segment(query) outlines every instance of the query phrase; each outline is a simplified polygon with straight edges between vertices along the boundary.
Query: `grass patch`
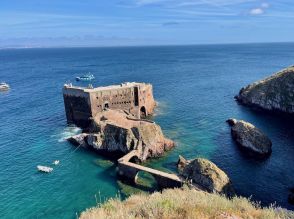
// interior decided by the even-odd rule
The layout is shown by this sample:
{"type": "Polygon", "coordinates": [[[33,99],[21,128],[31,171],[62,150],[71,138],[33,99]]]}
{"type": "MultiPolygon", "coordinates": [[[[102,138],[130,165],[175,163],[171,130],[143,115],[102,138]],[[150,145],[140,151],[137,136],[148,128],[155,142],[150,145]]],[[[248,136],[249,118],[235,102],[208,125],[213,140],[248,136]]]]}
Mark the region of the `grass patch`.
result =
{"type": "Polygon", "coordinates": [[[274,219],[294,218],[293,212],[283,210],[279,208],[272,207],[262,208],[260,205],[242,197],[235,197],[231,199],[227,199],[226,197],[216,194],[211,194],[186,188],[184,189],[171,189],[165,190],[161,193],[157,192],[152,194],[139,194],[133,195],[124,201],[121,201],[117,199],[112,199],[99,207],[89,209],[81,214],[80,219],[106,218],[156,218],[160,219],[175,218],[191,218],[208,219],[213,218],[224,219],[233,218],[237,219],[241,218],[274,219]]]}

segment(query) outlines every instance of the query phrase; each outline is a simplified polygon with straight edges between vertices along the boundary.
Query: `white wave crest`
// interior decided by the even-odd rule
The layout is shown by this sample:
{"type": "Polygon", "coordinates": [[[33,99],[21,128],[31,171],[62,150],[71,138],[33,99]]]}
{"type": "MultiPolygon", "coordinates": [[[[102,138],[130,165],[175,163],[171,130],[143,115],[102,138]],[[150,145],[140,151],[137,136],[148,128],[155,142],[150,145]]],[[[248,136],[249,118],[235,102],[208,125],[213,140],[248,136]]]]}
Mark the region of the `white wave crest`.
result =
{"type": "Polygon", "coordinates": [[[74,126],[69,126],[65,128],[58,136],[58,142],[62,142],[66,141],[66,139],[74,135],[76,135],[82,132],[82,129],[78,127],[74,126]]]}

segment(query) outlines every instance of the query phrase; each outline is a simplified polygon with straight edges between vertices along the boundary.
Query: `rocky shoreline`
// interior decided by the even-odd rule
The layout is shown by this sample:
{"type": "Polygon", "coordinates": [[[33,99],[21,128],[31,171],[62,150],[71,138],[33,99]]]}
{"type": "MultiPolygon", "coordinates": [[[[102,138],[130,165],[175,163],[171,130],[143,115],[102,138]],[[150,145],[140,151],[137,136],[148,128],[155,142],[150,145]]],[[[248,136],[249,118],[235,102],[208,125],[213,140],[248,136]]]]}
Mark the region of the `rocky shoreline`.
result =
{"type": "MultiPolygon", "coordinates": [[[[121,109],[106,109],[96,114],[94,117],[89,117],[89,125],[85,127],[83,133],[69,138],[68,141],[78,146],[92,149],[100,153],[106,154],[111,157],[117,154],[129,156],[132,152],[135,152],[134,160],[119,163],[119,159],[117,169],[120,176],[125,176],[135,183],[138,171],[144,170],[143,166],[139,167],[136,163],[142,163],[151,158],[157,158],[164,155],[165,152],[175,147],[175,143],[171,140],[165,137],[159,125],[152,121],[145,119],[141,119],[121,109]]],[[[160,176],[160,171],[145,169],[168,188],[172,188],[178,183],[171,183],[171,180],[177,180],[182,183],[180,187],[186,185],[192,189],[201,190],[204,192],[217,193],[233,198],[236,194],[232,183],[228,175],[216,165],[207,159],[199,158],[188,160],[181,156],[177,162],[178,174],[165,176],[164,171],[160,176]]],[[[294,113],[294,96],[286,94],[290,90],[294,88],[294,76],[292,88],[292,75],[294,75],[294,66],[280,72],[275,75],[241,89],[239,94],[235,97],[237,101],[244,105],[256,108],[287,113],[289,114],[294,113]],[[283,87],[285,90],[281,91],[282,84],[290,78],[288,85],[283,87]]],[[[263,132],[252,124],[242,120],[228,119],[227,121],[231,127],[231,136],[243,152],[257,158],[268,158],[272,152],[272,142],[263,132]]],[[[289,202],[293,202],[293,194],[289,194],[289,202]]]]}
{"type": "MultiPolygon", "coordinates": [[[[95,118],[91,118],[90,126],[85,129],[83,133],[68,138],[68,141],[77,146],[88,148],[113,158],[115,154],[126,155],[132,157],[131,153],[134,152],[136,158],[133,162],[138,163],[142,163],[151,158],[156,158],[161,156],[167,151],[171,149],[175,146],[174,142],[164,136],[159,125],[153,122],[145,119],[143,120],[134,118],[120,110],[107,110],[98,114],[95,118]]],[[[214,193],[215,192],[231,197],[235,194],[232,184],[228,176],[212,162],[208,160],[199,158],[192,160],[187,160],[180,156],[178,163],[178,175],[183,181],[182,185],[186,184],[191,188],[214,193]]],[[[131,168],[126,166],[124,169],[127,178],[131,179],[134,177],[131,168]]],[[[166,186],[170,185],[173,188],[174,183],[168,183],[164,185],[166,186]]],[[[119,158],[118,163],[120,167],[122,165],[119,158]]],[[[121,167],[118,171],[119,174],[122,170],[121,167]]]]}
{"type": "Polygon", "coordinates": [[[91,149],[109,157],[115,158],[117,154],[124,157],[129,157],[126,161],[122,161],[122,158],[118,160],[118,178],[124,177],[133,183],[136,183],[136,175],[139,169],[149,171],[160,175],[154,175],[155,178],[161,178],[159,182],[162,186],[171,188],[186,185],[193,189],[220,193],[230,197],[235,194],[232,184],[228,176],[211,161],[204,159],[187,160],[180,156],[178,163],[178,174],[171,175],[152,169],[147,169],[143,166],[133,166],[133,164],[146,162],[149,158],[157,158],[164,155],[165,152],[175,147],[175,143],[171,140],[165,137],[159,125],[152,121],[144,119],[140,119],[130,114],[123,110],[115,109],[107,109],[94,116],[89,118],[88,126],[83,128],[83,133],[68,138],[68,141],[77,146],[91,149]],[[175,181],[179,180],[180,184],[175,181]],[[129,160],[133,160],[131,163],[129,160]]]}
{"type": "Polygon", "coordinates": [[[113,153],[118,153],[123,155],[127,154],[133,150],[138,150],[138,159],[142,162],[146,161],[149,158],[154,158],[162,156],[164,152],[169,150],[176,146],[174,142],[164,136],[160,127],[155,123],[151,121],[138,119],[134,118],[122,111],[118,110],[107,110],[98,114],[95,118],[91,118],[90,126],[82,134],[70,137],[68,140],[76,145],[82,145],[80,146],[91,148],[99,152],[107,153],[110,155],[113,153]]]}

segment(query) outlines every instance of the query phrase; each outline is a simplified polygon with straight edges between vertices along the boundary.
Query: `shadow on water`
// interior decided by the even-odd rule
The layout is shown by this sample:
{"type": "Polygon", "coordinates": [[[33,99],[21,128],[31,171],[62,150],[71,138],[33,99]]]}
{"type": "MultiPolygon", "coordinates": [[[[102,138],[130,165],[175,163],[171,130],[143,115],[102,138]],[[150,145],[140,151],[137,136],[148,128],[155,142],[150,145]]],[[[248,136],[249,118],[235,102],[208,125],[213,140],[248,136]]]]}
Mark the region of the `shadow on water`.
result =
{"type": "Polygon", "coordinates": [[[151,193],[157,191],[159,191],[156,180],[155,179],[151,174],[141,171],[139,171],[137,177],[136,183],[131,183],[120,179],[118,180],[117,181],[118,186],[119,186],[122,197],[122,199],[125,199],[129,197],[130,195],[140,193],[151,193]]]}
{"type": "MultiPolygon", "coordinates": [[[[248,115],[248,117],[257,122],[260,122],[266,126],[272,126],[277,129],[285,131],[289,130],[290,131],[294,131],[294,115],[290,115],[282,113],[266,111],[259,109],[252,109],[248,107],[238,104],[238,108],[243,114],[248,115]]],[[[236,118],[239,119],[243,119],[241,118],[236,118]]]]}

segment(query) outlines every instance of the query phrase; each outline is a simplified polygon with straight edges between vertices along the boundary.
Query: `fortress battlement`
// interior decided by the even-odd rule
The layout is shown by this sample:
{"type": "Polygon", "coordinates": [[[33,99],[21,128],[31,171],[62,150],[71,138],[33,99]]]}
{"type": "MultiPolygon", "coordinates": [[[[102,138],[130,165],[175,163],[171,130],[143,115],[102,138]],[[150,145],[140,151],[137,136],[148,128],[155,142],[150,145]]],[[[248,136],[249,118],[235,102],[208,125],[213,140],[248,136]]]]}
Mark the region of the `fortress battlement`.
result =
{"type": "Polygon", "coordinates": [[[80,126],[87,126],[89,122],[89,117],[94,117],[101,112],[108,109],[114,109],[123,110],[128,113],[139,119],[144,118],[153,113],[154,108],[156,104],[153,97],[153,89],[151,84],[132,82],[128,82],[120,84],[102,87],[83,87],[73,86],[70,84],[65,84],[63,88],[63,93],[66,116],[68,123],[73,123],[80,126]]]}

